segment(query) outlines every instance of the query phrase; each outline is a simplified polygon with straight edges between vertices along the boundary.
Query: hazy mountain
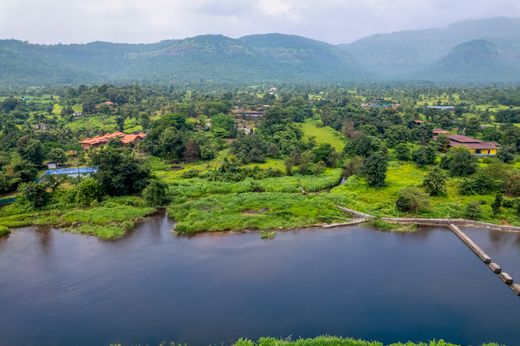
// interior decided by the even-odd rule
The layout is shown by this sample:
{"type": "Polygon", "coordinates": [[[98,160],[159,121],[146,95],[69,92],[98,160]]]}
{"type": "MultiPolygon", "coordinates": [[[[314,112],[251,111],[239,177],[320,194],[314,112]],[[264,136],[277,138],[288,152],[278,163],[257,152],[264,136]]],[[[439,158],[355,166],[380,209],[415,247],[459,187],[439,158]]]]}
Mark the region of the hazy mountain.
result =
{"type": "Polygon", "coordinates": [[[336,46],[294,35],[272,34],[252,35],[234,39],[219,35],[198,36],[181,40],[170,40],[147,44],[120,44],[104,42],[64,45],[40,45],[14,40],[0,40],[0,84],[66,84],[139,81],[167,83],[185,82],[194,83],[204,82],[249,84],[266,81],[273,82],[337,82],[367,79],[374,80],[409,80],[503,82],[520,81],[520,18],[494,18],[456,23],[445,28],[410,31],[373,35],[349,44],[336,46]]]}
{"type": "Polygon", "coordinates": [[[199,36],[182,40],[173,40],[150,44],[120,44],[97,42],[81,45],[38,45],[12,40],[0,41],[0,83],[22,83],[27,84],[50,83],[74,83],[112,81],[198,82],[203,81],[211,81],[220,83],[235,82],[248,83],[262,81],[342,81],[362,78],[367,75],[347,52],[333,45],[296,36],[275,34],[246,36],[238,40],[219,35],[199,36]]]}
{"type": "Polygon", "coordinates": [[[364,67],[381,78],[392,79],[408,79],[435,64],[448,55],[453,48],[466,42],[483,39],[495,45],[504,59],[511,64],[520,65],[520,18],[493,18],[487,19],[468,21],[457,23],[444,28],[421,30],[413,30],[403,31],[387,34],[378,34],[364,38],[350,44],[339,45],[344,49],[358,59],[364,67]]]}
{"type": "Polygon", "coordinates": [[[441,59],[423,72],[417,74],[414,78],[434,81],[465,82],[506,82],[519,80],[518,75],[520,69],[516,69],[516,66],[512,66],[496,45],[485,40],[474,40],[457,46],[450,51],[448,55],[441,59]]]}

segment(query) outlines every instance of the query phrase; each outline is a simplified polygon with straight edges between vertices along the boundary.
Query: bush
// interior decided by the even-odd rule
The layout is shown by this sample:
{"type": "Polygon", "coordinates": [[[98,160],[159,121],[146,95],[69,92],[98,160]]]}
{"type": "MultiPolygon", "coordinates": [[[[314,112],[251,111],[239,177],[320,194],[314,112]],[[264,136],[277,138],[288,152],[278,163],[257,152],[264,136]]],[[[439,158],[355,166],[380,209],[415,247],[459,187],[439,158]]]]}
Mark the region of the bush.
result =
{"type": "Polygon", "coordinates": [[[517,172],[510,176],[506,183],[506,194],[510,196],[516,197],[520,197],[520,173],[517,172]]]}
{"type": "Polygon", "coordinates": [[[100,183],[96,179],[92,178],[84,178],[78,185],[75,191],[75,200],[76,204],[84,206],[88,206],[95,201],[101,201],[104,195],[103,189],[100,183]]]}
{"type": "Polygon", "coordinates": [[[396,207],[399,211],[404,212],[410,212],[415,213],[427,210],[429,206],[429,202],[428,197],[423,191],[415,187],[410,187],[400,190],[396,203],[396,207]]]}
{"type": "Polygon", "coordinates": [[[423,188],[429,195],[434,196],[446,195],[446,188],[447,176],[439,167],[435,167],[434,169],[430,171],[423,181],[423,188]]]}
{"type": "Polygon", "coordinates": [[[21,202],[29,204],[33,209],[42,209],[49,201],[51,196],[47,191],[47,189],[45,185],[32,182],[22,184],[19,189],[21,202]]]}
{"type": "Polygon", "coordinates": [[[396,158],[401,161],[410,161],[412,156],[410,146],[406,143],[401,143],[395,147],[396,158]]]}
{"type": "Polygon", "coordinates": [[[460,148],[453,148],[442,158],[441,163],[441,168],[449,170],[450,174],[454,176],[462,177],[469,176],[475,173],[477,169],[477,160],[467,149],[458,147],[460,148]]]}
{"type": "Polygon", "coordinates": [[[468,204],[465,209],[465,217],[471,220],[477,220],[481,218],[482,211],[481,209],[480,202],[476,201],[473,201],[468,204]]]}
{"type": "Polygon", "coordinates": [[[459,193],[463,195],[482,195],[489,194],[494,192],[498,189],[500,184],[487,174],[481,171],[473,177],[464,180],[460,183],[459,188],[459,193]]]}
{"type": "Polygon", "coordinates": [[[10,230],[6,227],[4,226],[0,226],[0,237],[2,237],[6,236],[10,234],[10,230]]]}
{"type": "Polygon", "coordinates": [[[167,191],[167,185],[157,180],[153,180],[153,181],[149,183],[147,187],[143,190],[142,195],[145,200],[146,204],[151,207],[157,207],[165,205],[167,201],[166,193],[167,191]]]}
{"type": "Polygon", "coordinates": [[[416,150],[413,154],[413,160],[416,164],[420,166],[431,165],[435,163],[436,157],[435,149],[431,146],[421,146],[420,148],[416,150]]]}

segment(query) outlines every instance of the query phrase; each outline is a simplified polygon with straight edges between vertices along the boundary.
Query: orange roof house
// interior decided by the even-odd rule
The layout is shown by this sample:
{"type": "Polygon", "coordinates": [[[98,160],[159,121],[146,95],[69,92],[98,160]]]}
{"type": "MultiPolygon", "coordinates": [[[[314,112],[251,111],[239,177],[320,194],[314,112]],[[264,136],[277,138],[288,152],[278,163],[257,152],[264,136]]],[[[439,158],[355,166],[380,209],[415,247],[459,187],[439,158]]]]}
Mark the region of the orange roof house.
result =
{"type": "Polygon", "coordinates": [[[115,132],[113,133],[86,139],[80,142],[84,150],[88,150],[91,148],[96,147],[107,144],[110,140],[115,139],[119,139],[124,145],[128,145],[133,144],[145,138],[147,134],[140,132],[133,134],[126,134],[122,132],[115,132]]]}

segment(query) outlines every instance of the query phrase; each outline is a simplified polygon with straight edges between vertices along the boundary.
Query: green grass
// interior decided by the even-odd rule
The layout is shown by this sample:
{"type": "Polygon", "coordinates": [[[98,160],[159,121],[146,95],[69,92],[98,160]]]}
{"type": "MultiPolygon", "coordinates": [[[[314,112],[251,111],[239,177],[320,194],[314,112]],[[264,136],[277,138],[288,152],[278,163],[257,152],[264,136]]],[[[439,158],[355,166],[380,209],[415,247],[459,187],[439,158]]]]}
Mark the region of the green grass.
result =
{"type": "Polygon", "coordinates": [[[230,182],[210,181],[201,178],[185,179],[179,179],[165,180],[170,186],[170,191],[174,196],[199,197],[216,194],[241,193],[253,191],[258,185],[262,188],[264,192],[277,192],[296,193],[301,192],[302,188],[307,192],[316,192],[328,189],[337,185],[341,178],[342,169],[327,169],[323,174],[315,176],[302,176],[298,175],[268,178],[256,180],[248,179],[237,182],[230,182]]]}
{"type": "Polygon", "coordinates": [[[0,226],[0,237],[6,236],[10,234],[10,232],[9,228],[8,228],[4,226],[0,226]]]}
{"type": "Polygon", "coordinates": [[[27,211],[16,204],[3,208],[0,214],[0,228],[5,227],[12,228],[16,227],[37,226],[54,226],[63,227],[69,231],[86,234],[93,235],[102,239],[116,239],[121,237],[146,216],[154,213],[156,209],[144,206],[142,200],[138,197],[121,197],[117,198],[110,198],[99,206],[90,208],[68,208],[65,206],[51,206],[49,210],[33,211],[27,211]]]}
{"type": "Polygon", "coordinates": [[[314,136],[318,144],[327,143],[331,144],[338,152],[342,151],[345,145],[345,141],[343,136],[337,131],[329,127],[321,125],[321,123],[316,120],[311,119],[307,119],[302,125],[302,130],[304,134],[304,138],[308,139],[314,136]]]}
{"type": "Polygon", "coordinates": [[[284,193],[242,193],[238,194],[232,194],[209,196],[193,200],[188,200],[182,203],[173,203],[168,210],[171,217],[177,221],[176,231],[187,234],[206,231],[238,231],[247,229],[262,230],[302,227],[325,223],[344,221],[349,217],[336,207],[343,204],[343,198],[326,194],[320,195],[308,195],[284,193]]]}
{"type": "Polygon", "coordinates": [[[416,214],[401,213],[395,207],[395,203],[399,190],[412,186],[420,187],[429,168],[420,168],[412,163],[403,163],[392,161],[389,165],[385,187],[378,189],[369,187],[363,178],[356,176],[350,177],[345,184],[334,188],[330,193],[344,197],[347,202],[347,207],[379,217],[397,217],[418,216],[428,218],[465,218],[464,212],[466,205],[473,201],[483,202],[481,221],[485,221],[500,224],[503,220],[514,225],[520,225],[520,217],[511,209],[502,208],[502,213],[497,216],[493,215],[491,205],[495,197],[494,195],[481,195],[463,196],[458,193],[458,185],[462,179],[452,178],[448,179],[447,196],[431,197],[429,210],[416,214]]]}
{"type": "MultiPolygon", "coordinates": [[[[285,340],[273,338],[266,338],[268,337],[261,338],[257,341],[253,341],[246,339],[241,339],[234,344],[234,346],[384,346],[382,342],[375,341],[355,340],[357,339],[329,336],[318,336],[320,337],[305,339],[298,339],[294,340],[288,339],[285,340]]],[[[414,343],[415,342],[397,343],[388,344],[388,346],[460,346],[460,345],[449,343],[442,340],[437,341],[433,341],[414,343]]],[[[498,346],[498,344],[482,344],[482,346],[498,346]]]]}

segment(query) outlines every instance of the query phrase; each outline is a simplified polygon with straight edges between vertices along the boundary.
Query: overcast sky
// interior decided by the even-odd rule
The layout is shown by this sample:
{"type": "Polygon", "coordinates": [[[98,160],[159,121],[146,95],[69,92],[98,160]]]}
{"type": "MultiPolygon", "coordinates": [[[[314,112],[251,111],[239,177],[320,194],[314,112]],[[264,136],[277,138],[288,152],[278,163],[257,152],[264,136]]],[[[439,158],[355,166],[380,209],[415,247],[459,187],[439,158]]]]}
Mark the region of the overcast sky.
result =
{"type": "Polygon", "coordinates": [[[13,38],[38,43],[75,43],[95,41],[130,42],[154,42],[166,39],[181,38],[210,33],[236,37],[254,33],[278,32],[301,35],[333,43],[346,43],[370,34],[408,29],[418,29],[444,26],[457,21],[498,16],[520,17],[520,0],[0,0],[0,38],[13,38]]]}

